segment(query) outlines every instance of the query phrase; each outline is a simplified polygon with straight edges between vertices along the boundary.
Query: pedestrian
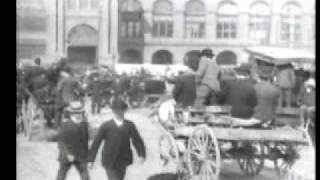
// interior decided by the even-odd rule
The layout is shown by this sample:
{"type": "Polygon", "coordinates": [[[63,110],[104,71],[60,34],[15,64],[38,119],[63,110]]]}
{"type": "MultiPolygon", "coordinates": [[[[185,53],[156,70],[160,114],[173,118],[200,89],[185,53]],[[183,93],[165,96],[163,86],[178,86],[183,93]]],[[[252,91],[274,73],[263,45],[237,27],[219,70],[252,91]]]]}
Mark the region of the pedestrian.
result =
{"type": "Polygon", "coordinates": [[[211,100],[210,104],[217,104],[217,99],[215,98],[218,93],[219,93],[220,89],[220,85],[218,79],[219,67],[213,59],[214,55],[211,49],[205,49],[201,51],[200,56],[200,60],[198,68],[196,74],[196,80],[197,84],[195,106],[201,107],[202,106],[207,104],[208,98],[211,94],[211,100]]]}
{"type": "Polygon", "coordinates": [[[259,120],[261,120],[262,124],[269,124],[273,122],[274,122],[276,115],[276,111],[278,103],[278,100],[280,96],[280,91],[275,85],[271,83],[271,75],[265,73],[260,75],[259,79],[260,81],[256,83],[254,87],[256,92],[258,104],[255,108],[253,116],[259,120]]]}
{"type": "Polygon", "coordinates": [[[292,93],[294,87],[296,82],[296,79],[294,69],[292,65],[293,64],[285,64],[283,65],[279,65],[278,68],[276,75],[276,83],[278,87],[279,87],[281,91],[281,95],[279,99],[279,107],[291,107],[292,93]]]}
{"type": "Polygon", "coordinates": [[[58,174],[56,180],[65,180],[68,172],[71,166],[74,165],[79,173],[82,180],[89,180],[89,176],[87,168],[88,148],[88,124],[84,115],[84,111],[82,103],[79,101],[72,101],[66,109],[67,114],[68,112],[68,117],[65,122],[62,123],[60,129],[59,128],[58,141],[59,155],[58,160],[60,164],[58,174]]]}
{"type": "Polygon", "coordinates": [[[194,71],[193,71],[190,69],[186,74],[178,76],[175,80],[175,84],[174,88],[172,92],[174,98],[178,106],[180,106],[183,108],[193,105],[196,98],[196,82],[195,78],[196,78],[194,71]]]}
{"type": "Polygon", "coordinates": [[[61,123],[62,115],[64,108],[68,106],[70,102],[78,100],[80,100],[81,96],[83,93],[83,91],[79,80],[72,76],[72,72],[62,71],[60,71],[60,78],[56,88],[56,96],[55,119],[56,127],[59,127],[61,123]]]}
{"type": "Polygon", "coordinates": [[[144,143],[137,130],[133,122],[126,120],[124,116],[126,111],[128,107],[126,103],[118,96],[114,96],[111,101],[111,107],[113,115],[113,119],[102,124],[97,133],[95,137],[92,145],[90,149],[89,160],[89,168],[92,168],[98,150],[103,140],[104,141],[104,145],[102,153],[102,164],[107,174],[109,180],[123,180],[125,176],[126,170],[128,165],[132,164],[132,152],[130,146],[130,140],[135,148],[139,157],[140,157],[138,161],[141,163],[145,160],[145,147],[144,143]]]}
{"type": "MultiPolygon", "coordinates": [[[[310,118],[310,120],[313,120],[315,115],[315,97],[316,99],[315,90],[315,85],[316,87],[315,81],[311,76],[304,84],[304,86],[302,87],[298,96],[298,104],[300,107],[300,118],[303,120],[307,120],[305,119],[310,118]]],[[[307,122],[305,121],[304,121],[305,123],[307,122]]]]}

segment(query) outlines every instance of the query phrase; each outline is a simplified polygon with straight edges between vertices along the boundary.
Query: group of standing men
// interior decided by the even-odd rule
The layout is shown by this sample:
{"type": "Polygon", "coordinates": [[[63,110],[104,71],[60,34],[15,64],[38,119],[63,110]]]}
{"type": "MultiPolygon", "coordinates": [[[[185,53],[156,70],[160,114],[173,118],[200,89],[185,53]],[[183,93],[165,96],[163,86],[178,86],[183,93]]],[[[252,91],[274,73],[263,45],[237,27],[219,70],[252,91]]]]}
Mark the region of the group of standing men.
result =
{"type": "MultiPolygon", "coordinates": [[[[250,67],[242,66],[234,68],[234,71],[230,71],[229,76],[224,75],[223,71],[216,63],[211,49],[203,49],[200,54],[199,66],[190,67],[193,71],[176,78],[175,85],[173,92],[173,96],[177,103],[179,105],[183,107],[191,106],[200,107],[206,105],[231,105],[231,115],[238,118],[247,119],[254,118],[259,120],[262,124],[274,120],[277,107],[282,105],[283,99],[285,97],[285,105],[290,106],[292,97],[291,93],[294,86],[295,80],[294,72],[289,64],[282,67],[279,70],[276,77],[276,82],[274,82],[274,78],[271,73],[263,72],[259,74],[258,78],[254,79],[250,67]]],[[[310,92],[314,92],[315,85],[313,79],[313,83],[308,83],[300,89],[302,90],[306,87],[311,87],[312,91],[310,92]]],[[[312,95],[305,96],[312,102],[312,95]]],[[[303,98],[298,98],[298,102],[303,103],[303,98]]]]}

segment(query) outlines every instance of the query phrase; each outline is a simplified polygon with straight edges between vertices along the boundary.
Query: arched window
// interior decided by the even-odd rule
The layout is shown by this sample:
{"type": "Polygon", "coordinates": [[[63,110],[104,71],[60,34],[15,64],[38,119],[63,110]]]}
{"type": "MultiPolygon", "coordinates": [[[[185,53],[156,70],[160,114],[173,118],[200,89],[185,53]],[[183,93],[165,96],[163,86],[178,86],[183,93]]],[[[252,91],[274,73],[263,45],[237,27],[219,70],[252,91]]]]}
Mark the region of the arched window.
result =
{"type": "Polygon", "coordinates": [[[172,14],[173,12],[172,3],[167,0],[157,0],[154,5],[153,8],[153,36],[156,37],[172,37],[173,35],[173,21],[172,14]]]}
{"type": "Polygon", "coordinates": [[[70,46],[74,45],[78,46],[96,46],[97,44],[98,37],[97,32],[94,28],[88,25],[82,24],[74,27],[69,31],[68,36],[68,42],[70,46]]]}
{"type": "Polygon", "coordinates": [[[143,63],[142,56],[140,52],[136,50],[129,49],[124,51],[120,54],[120,58],[119,63],[130,64],[141,64],[143,63]]]}
{"type": "Polygon", "coordinates": [[[238,8],[236,4],[234,2],[230,1],[226,1],[220,5],[218,9],[217,28],[217,34],[216,34],[218,39],[236,39],[237,37],[237,32],[238,12],[238,8]]]}
{"type": "Polygon", "coordinates": [[[165,50],[160,50],[156,52],[155,52],[152,57],[152,64],[172,64],[172,55],[169,51],[165,50]]]}
{"type": "Polygon", "coordinates": [[[302,37],[302,20],[301,18],[302,14],[302,10],[300,6],[294,3],[288,3],[283,6],[281,16],[281,40],[287,42],[293,43],[301,41],[302,37]]]}
{"type": "Polygon", "coordinates": [[[205,29],[205,7],[203,3],[199,0],[189,0],[185,8],[185,37],[188,38],[202,38],[204,37],[205,29]]]}
{"type": "Polygon", "coordinates": [[[225,51],[221,52],[221,53],[217,55],[216,60],[217,64],[220,65],[236,65],[237,61],[237,57],[236,54],[231,51],[225,51]]]}
{"type": "Polygon", "coordinates": [[[271,11],[269,7],[265,3],[261,2],[256,2],[251,6],[250,11],[249,30],[249,36],[250,40],[254,40],[255,41],[259,44],[265,44],[268,42],[270,30],[270,23],[271,11]]]}
{"type": "Polygon", "coordinates": [[[140,3],[136,0],[125,0],[120,6],[120,16],[121,20],[120,27],[120,37],[125,38],[133,38],[142,37],[143,33],[143,14],[142,9],[140,3]]]}

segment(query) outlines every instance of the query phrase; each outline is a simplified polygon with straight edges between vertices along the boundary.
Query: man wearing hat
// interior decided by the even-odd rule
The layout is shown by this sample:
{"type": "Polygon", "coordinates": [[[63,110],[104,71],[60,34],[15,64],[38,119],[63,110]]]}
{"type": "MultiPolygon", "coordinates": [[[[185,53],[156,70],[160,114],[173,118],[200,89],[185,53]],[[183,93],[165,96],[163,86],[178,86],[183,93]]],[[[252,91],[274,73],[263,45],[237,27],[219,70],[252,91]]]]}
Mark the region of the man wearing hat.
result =
{"type": "Polygon", "coordinates": [[[113,114],[112,120],[106,122],[101,125],[95,137],[92,145],[90,149],[89,158],[89,168],[92,168],[97,152],[102,141],[104,141],[104,146],[102,152],[102,164],[106,171],[109,180],[123,180],[126,172],[127,166],[132,163],[132,152],[130,146],[130,141],[131,141],[136,150],[139,157],[141,157],[139,160],[141,164],[145,158],[145,146],[142,139],[139,134],[134,123],[125,119],[124,116],[128,106],[120,96],[116,96],[111,99],[111,107],[113,114]]]}
{"type": "Polygon", "coordinates": [[[65,180],[67,173],[72,165],[74,165],[78,171],[82,180],[89,180],[89,177],[87,168],[88,146],[88,124],[84,116],[84,110],[82,105],[80,101],[74,101],[65,109],[68,115],[66,121],[62,123],[61,128],[60,126],[58,137],[58,141],[59,155],[58,160],[60,163],[58,174],[56,180],[65,180]]]}
{"type": "Polygon", "coordinates": [[[255,85],[254,87],[256,92],[258,102],[253,115],[256,119],[261,120],[262,123],[270,123],[275,119],[277,106],[279,97],[280,97],[280,91],[276,86],[271,83],[271,75],[270,75],[266,73],[261,73],[260,76],[259,80],[255,85]]]}
{"type": "Polygon", "coordinates": [[[198,106],[202,106],[206,104],[208,98],[210,94],[211,98],[211,100],[210,104],[217,104],[215,96],[216,97],[220,90],[220,85],[218,79],[219,67],[213,59],[214,55],[211,49],[205,49],[201,51],[200,55],[200,59],[199,66],[196,73],[196,80],[197,84],[196,95],[195,105],[198,106]]]}

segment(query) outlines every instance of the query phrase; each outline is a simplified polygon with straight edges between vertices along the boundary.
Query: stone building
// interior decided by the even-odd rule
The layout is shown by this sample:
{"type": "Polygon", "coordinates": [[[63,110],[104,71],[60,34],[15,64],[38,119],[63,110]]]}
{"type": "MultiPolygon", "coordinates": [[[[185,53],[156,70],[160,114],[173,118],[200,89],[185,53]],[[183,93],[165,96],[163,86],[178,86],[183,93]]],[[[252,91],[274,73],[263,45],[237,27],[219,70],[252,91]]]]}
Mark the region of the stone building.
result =
{"type": "Polygon", "coordinates": [[[315,42],[315,0],[184,0],[18,0],[17,5],[18,15],[17,44],[17,58],[34,58],[39,56],[45,59],[55,58],[59,56],[67,56],[71,62],[86,64],[101,63],[105,64],[120,63],[129,63],[178,64],[189,58],[194,58],[202,48],[212,48],[219,64],[237,64],[247,61],[248,57],[243,48],[250,46],[263,46],[284,47],[304,49],[308,51],[314,52],[315,42]]]}

